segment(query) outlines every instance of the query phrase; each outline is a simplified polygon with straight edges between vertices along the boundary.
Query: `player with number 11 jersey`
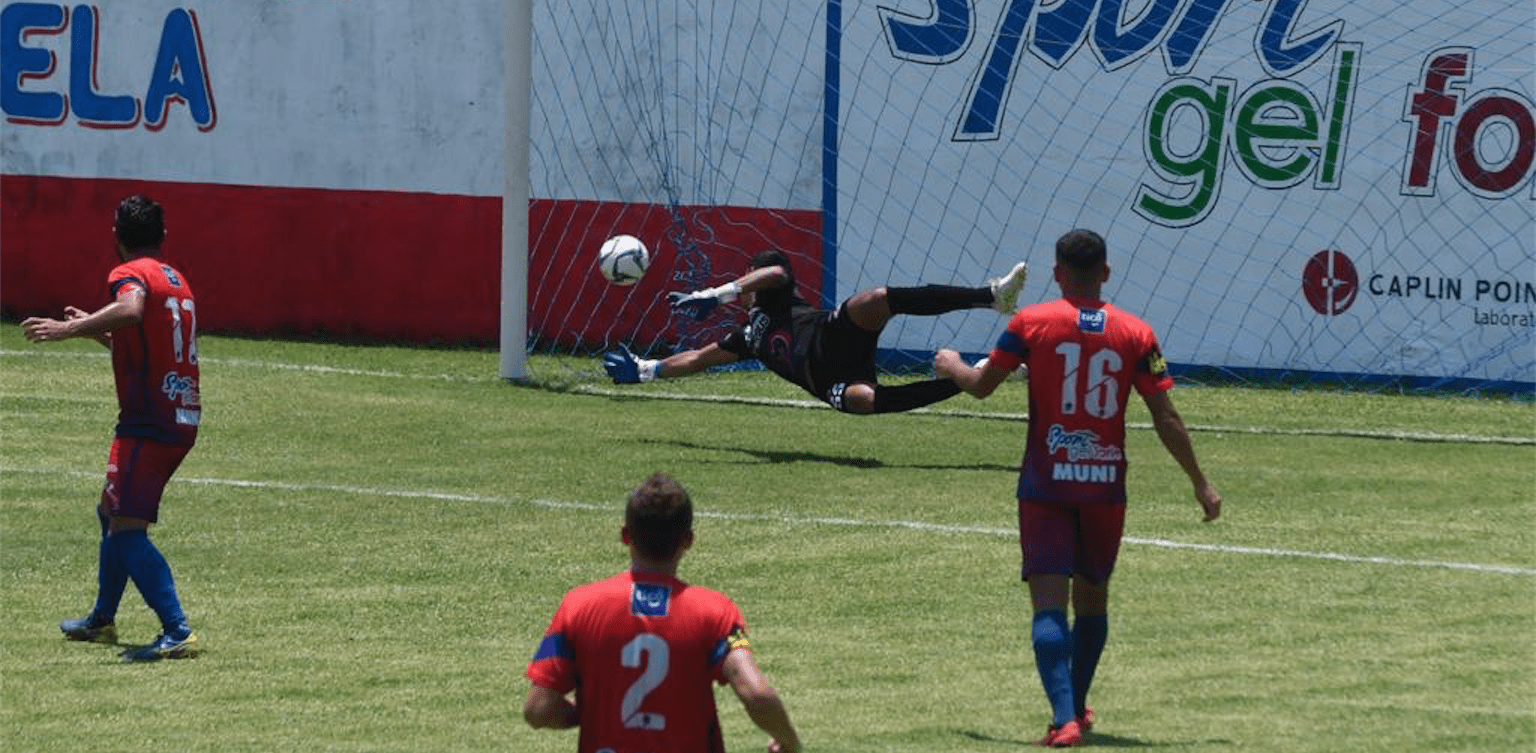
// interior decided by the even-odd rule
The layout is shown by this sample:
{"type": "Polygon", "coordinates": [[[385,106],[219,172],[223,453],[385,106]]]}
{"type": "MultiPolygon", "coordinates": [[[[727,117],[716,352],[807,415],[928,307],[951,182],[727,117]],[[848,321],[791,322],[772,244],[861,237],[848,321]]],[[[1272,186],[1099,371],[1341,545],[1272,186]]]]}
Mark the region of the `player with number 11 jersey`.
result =
{"type": "Polygon", "coordinates": [[[148,527],[157,522],[165,487],[195,444],[201,417],[195,298],[185,277],[162,259],[165,228],[163,207],[145,195],[133,195],[121,200],[114,216],[113,230],[118,263],[107,276],[110,302],[93,312],[66,305],[63,319],[30,316],[21,323],[26,337],[36,343],[87,337],[110,349],[120,411],[96,514],[100,527],[96,604],[87,616],[62,620],[59,629],[68,640],[117,643],[115,619],[127,583],[131,580],[160,619],[162,633],[149,644],[122,653],[128,661],[156,661],[168,658],[190,658],[199,654],[199,640],[189,627],[168,562],[149,538],[148,527]]]}
{"type": "Polygon", "coordinates": [[[196,310],[193,292],[187,279],[164,261],[151,256],[141,256],[114,267],[108,278],[109,292],[115,300],[135,288],[144,296],[143,321],[139,327],[122,331],[112,340],[112,356],[120,409],[116,436],[145,438],[175,445],[189,446],[195,443],[200,419],[199,371],[196,340],[196,310]]]}

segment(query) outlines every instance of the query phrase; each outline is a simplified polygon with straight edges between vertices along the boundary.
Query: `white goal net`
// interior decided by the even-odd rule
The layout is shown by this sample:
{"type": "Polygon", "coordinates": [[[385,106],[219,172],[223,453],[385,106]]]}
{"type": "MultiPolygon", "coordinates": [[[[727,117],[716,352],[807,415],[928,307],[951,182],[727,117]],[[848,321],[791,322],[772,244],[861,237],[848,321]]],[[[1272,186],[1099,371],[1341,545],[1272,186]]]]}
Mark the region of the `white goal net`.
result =
{"type": "MultiPolygon", "coordinates": [[[[1536,7],[1527,0],[1388,2],[1185,0],[794,0],[772,3],[554,1],[535,4],[530,151],[529,347],[544,371],[581,379],[601,379],[600,353],[621,343],[654,356],[710,342],[741,314],[727,307],[703,324],[669,315],[664,294],[727,282],[760,250],[773,246],[793,254],[806,297],[830,306],[861,289],[883,284],[978,283],[1025,259],[1034,271],[1023,301],[1051,298],[1052,241],[1074,226],[1098,230],[1110,243],[1110,299],[1151,322],[1179,373],[1530,393],[1536,373],[1536,7]],[[610,286],[596,271],[595,251],[604,239],[623,232],[644,239],[653,254],[652,269],[633,287],[610,286]]],[[[938,346],[979,354],[989,350],[1003,324],[994,314],[897,318],[882,337],[884,366],[922,369],[938,346]]]]}

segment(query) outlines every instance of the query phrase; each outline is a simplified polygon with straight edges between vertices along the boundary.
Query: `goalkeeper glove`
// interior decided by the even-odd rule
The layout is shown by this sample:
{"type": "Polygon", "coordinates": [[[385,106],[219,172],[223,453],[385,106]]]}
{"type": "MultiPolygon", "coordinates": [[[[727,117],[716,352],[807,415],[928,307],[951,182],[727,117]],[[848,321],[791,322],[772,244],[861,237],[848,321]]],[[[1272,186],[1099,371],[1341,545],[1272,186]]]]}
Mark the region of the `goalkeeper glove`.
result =
{"type": "Polygon", "coordinates": [[[604,368],[615,384],[634,384],[649,381],[655,378],[660,364],[659,360],[637,358],[627,347],[621,345],[621,350],[607,352],[604,357],[604,368]]]}
{"type": "Polygon", "coordinates": [[[718,287],[704,289],[690,293],[673,292],[668,294],[669,303],[674,310],[686,313],[696,320],[705,320],[719,304],[734,302],[739,296],[741,291],[739,283],[732,282],[718,287]]]}

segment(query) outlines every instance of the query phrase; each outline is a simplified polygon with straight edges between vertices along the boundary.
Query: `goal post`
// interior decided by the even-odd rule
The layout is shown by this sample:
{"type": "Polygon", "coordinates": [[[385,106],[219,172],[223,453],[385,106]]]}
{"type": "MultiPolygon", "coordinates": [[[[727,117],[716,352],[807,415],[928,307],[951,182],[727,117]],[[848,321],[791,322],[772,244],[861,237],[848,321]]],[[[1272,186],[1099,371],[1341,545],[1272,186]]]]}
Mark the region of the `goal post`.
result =
{"type": "Polygon", "coordinates": [[[503,61],[504,71],[504,191],[503,195],[499,349],[500,353],[500,375],[503,379],[522,380],[527,378],[528,242],[530,98],[532,46],[532,0],[507,0],[505,4],[503,61]]]}

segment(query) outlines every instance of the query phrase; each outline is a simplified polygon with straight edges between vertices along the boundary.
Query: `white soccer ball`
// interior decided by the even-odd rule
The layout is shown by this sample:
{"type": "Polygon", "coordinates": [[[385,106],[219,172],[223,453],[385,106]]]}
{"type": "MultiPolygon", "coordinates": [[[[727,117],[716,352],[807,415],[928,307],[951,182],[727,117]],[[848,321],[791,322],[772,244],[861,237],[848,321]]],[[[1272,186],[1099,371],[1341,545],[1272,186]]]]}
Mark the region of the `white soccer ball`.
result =
{"type": "Polygon", "coordinates": [[[598,267],[601,274],[611,283],[623,286],[633,285],[642,277],[649,265],[650,257],[648,249],[639,239],[633,236],[620,234],[613,237],[604,242],[598,251],[598,267]]]}

